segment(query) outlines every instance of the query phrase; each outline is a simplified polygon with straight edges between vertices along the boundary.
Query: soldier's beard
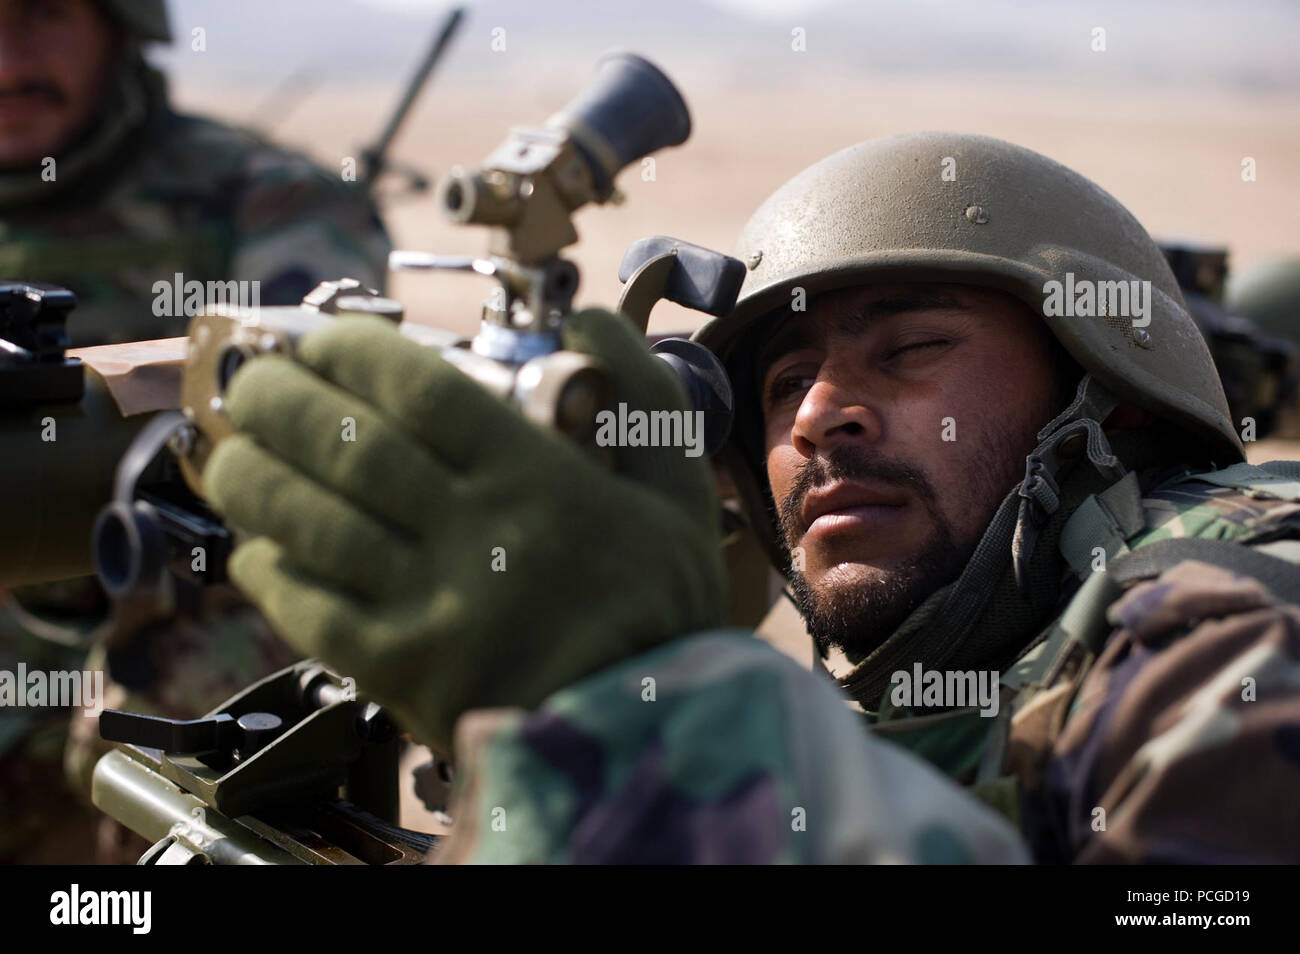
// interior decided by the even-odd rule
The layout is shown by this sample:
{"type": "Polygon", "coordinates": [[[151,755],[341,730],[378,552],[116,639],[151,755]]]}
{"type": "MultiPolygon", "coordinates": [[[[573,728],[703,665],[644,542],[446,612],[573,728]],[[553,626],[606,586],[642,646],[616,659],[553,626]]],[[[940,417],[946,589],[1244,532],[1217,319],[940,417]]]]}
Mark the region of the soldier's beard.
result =
{"type": "Polygon", "coordinates": [[[795,573],[790,587],[818,650],[824,656],[831,646],[842,650],[851,661],[857,662],[879,647],[928,596],[957,578],[974,549],[976,540],[959,540],[938,507],[934,489],[921,471],[905,463],[865,453],[861,447],[845,446],[824,457],[819,455],[806,461],[779,511],[779,522],[787,549],[795,545],[804,532],[801,515],[803,500],[810,491],[838,479],[858,479],[909,487],[926,508],[934,528],[918,552],[886,568],[862,566],[843,572],[832,570],[815,589],[800,572],[795,573]]]}

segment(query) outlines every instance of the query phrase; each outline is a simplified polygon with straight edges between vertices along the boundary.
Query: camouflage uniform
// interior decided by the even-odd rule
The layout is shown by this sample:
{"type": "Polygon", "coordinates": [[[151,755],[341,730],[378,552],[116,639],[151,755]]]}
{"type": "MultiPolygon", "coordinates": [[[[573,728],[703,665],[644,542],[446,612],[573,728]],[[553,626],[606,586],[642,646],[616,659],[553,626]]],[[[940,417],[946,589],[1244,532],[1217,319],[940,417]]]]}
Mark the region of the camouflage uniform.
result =
{"type": "MultiPolygon", "coordinates": [[[[620,665],[554,696],[538,712],[469,713],[459,724],[457,749],[467,782],[453,811],[457,826],[437,861],[709,862],[842,861],[1014,861],[984,816],[953,814],[942,784],[895,754],[895,747],[911,750],[1017,824],[1038,861],[1189,863],[1293,862],[1300,857],[1300,824],[1276,807],[1293,803],[1300,769],[1300,699],[1293,687],[1300,668],[1300,608],[1246,576],[1190,560],[1131,588],[1110,607],[1102,647],[1088,647],[1052,620],[1003,674],[1000,718],[983,719],[976,708],[918,713],[890,708],[887,698],[857,697],[869,730],[892,745],[873,747],[845,732],[828,682],[801,674],[788,659],[739,632],[695,636],[620,665]],[[649,706],[642,699],[642,679],[656,678],[660,700],[649,706]]],[[[1244,491],[1184,477],[1142,498],[1142,524],[1125,545],[1132,550],[1171,537],[1247,541],[1300,540],[1300,465],[1292,465],[1290,478],[1244,491]]]]}
{"type": "MultiPolygon", "coordinates": [[[[734,632],[689,635],[562,690],[535,711],[469,712],[459,722],[457,826],[437,857],[446,861],[740,861],[1017,860],[978,802],[996,811],[1019,830],[1025,852],[1040,862],[1300,862],[1300,827],[1291,808],[1300,793],[1300,463],[1245,464],[1210,357],[1153,242],[1111,197],[1049,160],[982,137],[918,134],[852,148],[798,176],[758,211],[737,251],[751,267],[776,262],[767,275],[751,276],[735,313],[706,327],[699,336],[728,362],[742,402],[748,398],[735,329],[758,320],[797,284],[812,293],[880,275],[887,281],[962,281],[995,285],[1041,306],[1043,279],[1069,269],[1106,278],[1149,277],[1157,288],[1150,333],[1121,320],[1052,328],[1087,372],[1074,404],[1041,432],[1024,480],[1003,501],[961,578],[931,595],[866,659],[816,658],[813,673],[801,672],[776,651],[734,632]],[[895,707],[890,700],[891,674],[915,661],[932,670],[991,670],[1000,674],[998,716],[984,719],[977,708],[895,707]],[[1153,427],[1103,434],[1100,425],[1117,401],[1087,392],[1097,378],[1161,419],[1153,427]],[[935,172],[944,156],[956,156],[966,184],[949,189],[935,172]],[[974,796],[955,800],[947,783],[902,757],[905,748],[974,796]],[[641,696],[646,676],[657,680],[659,699],[650,705],[641,696]],[[1071,427],[1089,439],[1063,451],[1071,427]]],[[[775,530],[762,460],[742,419],[733,438],[729,467],[777,569],[793,572],[775,530]]]]}
{"type": "Polygon", "coordinates": [[[961,796],[940,774],[897,748],[871,740],[828,681],[815,678],[744,631],[724,631],[687,638],[620,664],[553,696],[537,712],[477,710],[463,716],[457,726],[458,778],[465,778],[452,812],[456,825],[434,859],[437,863],[1023,863],[1029,856],[992,812],[961,796]],[[644,679],[655,679],[655,699],[646,699],[644,679]]]}
{"type": "MultiPolygon", "coordinates": [[[[171,110],[163,77],[140,58],[137,40],[168,38],[162,4],[111,3],[104,6],[128,31],[127,51],[113,87],[106,92],[101,121],[66,155],[57,156],[53,181],[46,181],[40,168],[0,173],[0,274],[69,287],[78,297],[68,327],[73,347],[183,335],[187,317],[155,314],[156,282],[259,282],[258,300],[264,305],[293,304],[320,281],[345,276],[382,288],[390,244],[372,202],[364,193],[300,155],[274,146],[251,132],[171,110]]],[[[143,618],[104,620],[108,607],[94,580],[27,588],[15,594],[40,621],[10,602],[0,612],[0,669],[47,661],[51,648],[30,630],[60,623],[97,647],[86,660],[76,650],[60,649],[57,669],[106,668],[111,676],[105,705],[188,718],[200,715],[246,684],[288,663],[294,657],[256,613],[234,597],[233,588],[180,596],[172,605],[151,607],[143,618]]],[[[40,717],[0,711],[0,764],[6,792],[0,827],[0,860],[87,860],[93,845],[92,829],[102,817],[85,807],[74,810],[54,780],[63,772],[59,752],[67,724],[67,711],[45,710],[40,717]],[[62,830],[70,850],[52,853],[49,828],[62,830]]],[[[87,798],[90,770],[101,749],[93,720],[74,715],[66,769],[87,798]]]]}

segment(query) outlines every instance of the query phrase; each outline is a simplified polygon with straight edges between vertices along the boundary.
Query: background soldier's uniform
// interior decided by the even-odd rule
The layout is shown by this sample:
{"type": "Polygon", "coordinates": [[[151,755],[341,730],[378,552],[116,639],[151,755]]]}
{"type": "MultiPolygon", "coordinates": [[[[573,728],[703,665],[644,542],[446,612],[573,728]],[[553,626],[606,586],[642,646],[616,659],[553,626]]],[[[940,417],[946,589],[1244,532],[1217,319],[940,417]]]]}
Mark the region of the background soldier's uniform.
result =
{"type": "MultiPolygon", "coordinates": [[[[174,282],[257,281],[261,305],[293,304],[320,281],[348,276],[382,289],[390,244],[369,196],[301,155],[281,149],[250,132],[170,110],[164,80],[131,46],[94,129],[54,162],[52,182],[39,167],[0,174],[0,276],[58,284],[76,292],[78,303],[67,324],[73,347],[185,335],[187,316],[155,314],[156,282],[166,282],[165,308],[174,308],[174,282]]],[[[293,660],[293,654],[230,588],[194,593],[182,589],[178,600],[139,619],[102,622],[109,609],[95,582],[86,580],[29,588],[0,610],[0,668],[111,668],[105,705],[187,719],[200,715],[249,683],[293,660]],[[90,658],[32,635],[51,625],[76,635],[98,627],[90,658]]],[[[85,806],[73,812],[64,786],[57,784],[65,767],[87,799],[90,771],[101,748],[94,719],[73,715],[71,744],[62,752],[67,710],[0,710],[0,860],[91,860],[100,815],[85,806]]],[[[137,39],[167,39],[161,3],[109,3],[104,6],[137,39]]],[[[132,861],[142,849],[134,845],[121,855],[100,853],[103,859],[132,861]]]]}

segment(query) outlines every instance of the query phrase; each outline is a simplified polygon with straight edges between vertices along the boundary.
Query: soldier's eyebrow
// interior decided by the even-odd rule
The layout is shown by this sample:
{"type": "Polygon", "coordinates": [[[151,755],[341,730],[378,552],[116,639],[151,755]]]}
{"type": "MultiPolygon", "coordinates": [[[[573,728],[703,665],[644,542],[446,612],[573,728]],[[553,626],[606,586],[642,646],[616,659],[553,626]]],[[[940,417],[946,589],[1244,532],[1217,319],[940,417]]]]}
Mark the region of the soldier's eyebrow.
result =
{"type": "Polygon", "coordinates": [[[760,382],[765,378],[773,363],[786,353],[811,346],[828,334],[832,336],[857,333],[870,323],[909,312],[933,310],[968,311],[970,307],[952,296],[939,293],[917,293],[877,299],[862,307],[846,308],[831,314],[827,322],[823,323],[815,335],[805,322],[801,322],[797,314],[787,319],[772,338],[759,352],[756,362],[757,377],[760,382]]]}
{"type": "Polygon", "coordinates": [[[813,336],[807,326],[795,320],[788,320],[778,331],[760,350],[756,362],[757,380],[762,382],[775,361],[785,354],[810,346],[813,342],[813,336]]]}
{"type": "Polygon", "coordinates": [[[837,315],[835,321],[836,331],[844,330],[844,327],[858,327],[854,322],[877,320],[912,311],[931,310],[946,310],[967,311],[969,307],[952,296],[939,293],[915,294],[878,299],[870,303],[863,314],[856,316],[851,314],[837,315]]]}

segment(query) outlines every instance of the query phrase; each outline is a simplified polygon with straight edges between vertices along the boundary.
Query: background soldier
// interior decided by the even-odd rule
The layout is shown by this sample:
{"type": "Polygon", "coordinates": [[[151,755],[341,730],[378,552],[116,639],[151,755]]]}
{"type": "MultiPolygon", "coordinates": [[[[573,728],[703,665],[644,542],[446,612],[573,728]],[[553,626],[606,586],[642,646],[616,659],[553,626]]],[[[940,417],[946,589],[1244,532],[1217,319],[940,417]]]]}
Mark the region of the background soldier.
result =
{"type": "Polygon", "coordinates": [[[1294,404],[1300,369],[1300,354],[1284,325],[1260,323],[1224,303],[1225,285],[1229,276],[1227,249],[1179,243],[1162,243],[1162,248],[1182,292],[1188,311],[1205,337],[1218,370],[1233,420],[1240,429],[1243,443],[1274,436],[1294,404]]]}
{"type": "MultiPolygon", "coordinates": [[[[164,0],[0,0],[0,276],[58,284],[74,291],[79,302],[68,323],[72,346],[184,335],[186,316],[155,309],[156,283],[226,281],[257,283],[260,304],[294,304],[321,280],[349,276],[382,288],[389,243],[369,196],[300,156],[242,130],[172,110],[163,76],[143,60],[142,45],[171,40],[164,0]]],[[[0,668],[59,669],[108,668],[113,681],[105,704],[185,718],[200,714],[246,684],[291,661],[292,655],[252,609],[226,590],[188,591],[104,624],[108,603],[92,579],[27,588],[6,601],[0,616],[0,668]],[[88,642],[98,648],[84,660],[88,642]]],[[[101,815],[75,805],[62,783],[67,711],[7,710],[0,714],[0,860],[88,861],[101,815]]],[[[67,767],[84,790],[99,749],[94,719],[75,716],[67,767]]],[[[137,844],[120,856],[130,861],[141,852],[137,844]]],[[[99,856],[116,857],[110,845],[99,856]]]]}
{"type": "Polygon", "coordinates": [[[185,317],[156,315],[154,282],[238,280],[259,282],[261,304],[295,304],[319,281],[346,275],[381,288],[389,243],[371,202],[363,192],[297,154],[285,151],[246,131],[171,110],[163,76],[142,59],[141,44],[171,40],[163,0],[68,0],[55,4],[21,0],[4,0],[0,53],[0,274],[63,285],[77,293],[78,305],[69,323],[72,346],[183,335],[185,317]]]}

